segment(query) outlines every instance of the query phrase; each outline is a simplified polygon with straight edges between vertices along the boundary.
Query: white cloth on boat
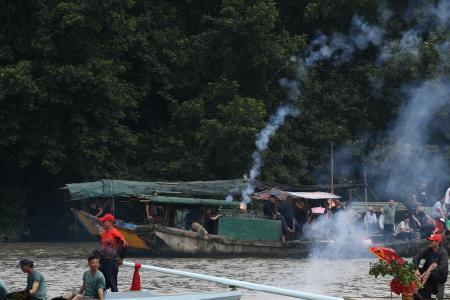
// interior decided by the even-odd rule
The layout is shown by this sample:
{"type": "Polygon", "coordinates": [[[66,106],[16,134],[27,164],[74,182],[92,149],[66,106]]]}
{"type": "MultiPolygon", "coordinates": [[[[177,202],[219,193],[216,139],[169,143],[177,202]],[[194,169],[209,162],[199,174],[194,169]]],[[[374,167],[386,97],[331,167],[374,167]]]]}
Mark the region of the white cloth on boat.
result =
{"type": "Polygon", "coordinates": [[[449,187],[446,192],[445,197],[445,204],[450,204],[450,187],[449,187]]]}

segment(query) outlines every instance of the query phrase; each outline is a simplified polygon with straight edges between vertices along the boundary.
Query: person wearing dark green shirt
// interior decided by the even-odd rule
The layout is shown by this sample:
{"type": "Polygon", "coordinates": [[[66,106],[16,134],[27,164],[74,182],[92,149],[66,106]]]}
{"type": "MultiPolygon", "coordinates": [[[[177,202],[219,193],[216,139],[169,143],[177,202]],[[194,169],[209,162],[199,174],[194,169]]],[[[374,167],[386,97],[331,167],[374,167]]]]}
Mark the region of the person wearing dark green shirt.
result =
{"type": "Polygon", "coordinates": [[[27,279],[27,286],[25,291],[29,293],[33,299],[46,300],[47,298],[47,290],[45,280],[42,274],[34,270],[34,263],[31,259],[27,258],[22,258],[19,262],[19,266],[24,273],[28,274],[27,279]]]}
{"type": "Polygon", "coordinates": [[[384,223],[383,236],[383,240],[384,244],[391,242],[394,230],[395,222],[395,212],[396,214],[395,205],[395,201],[393,200],[389,200],[388,204],[384,207],[384,223]]]}
{"type": "Polygon", "coordinates": [[[73,296],[73,295],[64,298],[74,300],[87,299],[97,299],[104,300],[104,290],[106,286],[104,274],[99,270],[99,261],[98,257],[94,256],[90,256],[88,259],[89,270],[85,271],[83,275],[83,284],[80,289],[77,295],[73,296]]]}
{"type": "Polygon", "coordinates": [[[3,298],[9,293],[7,288],[3,281],[0,280],[0,299],[3,298]]]}

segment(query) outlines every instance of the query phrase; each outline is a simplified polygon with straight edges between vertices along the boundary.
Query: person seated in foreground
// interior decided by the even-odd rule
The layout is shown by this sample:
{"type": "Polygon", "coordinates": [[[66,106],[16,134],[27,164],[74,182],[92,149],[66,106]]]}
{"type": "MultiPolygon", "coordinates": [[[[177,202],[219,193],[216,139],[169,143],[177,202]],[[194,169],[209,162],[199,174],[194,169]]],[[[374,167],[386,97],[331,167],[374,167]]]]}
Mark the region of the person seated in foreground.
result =
{"type": "Polygon", "coordinates": [[[402,240],[411,239],[412,235],[412,230],[409,225],[410,221],[409,217],[410,216],[406,215],[401,222],[397,225],[396,232],[396,238],[402,240]]]}
{"type": "MultiPolygon", "coordinates": [[[[442,237],[438,234],[433,234],[426,239],[429,241],[429,247],[415,256],[413,260],[413,264],[416,269],[416,274],[421,277],[424,287],[418,291],[420,296],[426,299],[429,299],[433,293],[437,293],[438,285],[446,282],[448,275],[448,254],[444,247],[441,246],[442,242],[442,237]],[[423,267],[419,269],[420,262],[423,258],[425,260],[423,267]]],[[[415,299],[421,299],[421,298],[415,295],[415,299]]]]}
{"type": "Polygon", "coordinates": [[[76,295],[72,294],[67,294],[64,298],[68,300],[93,299],[97,299],[104,300],[104,290],[106,286],[105,278],[103,274],[99,269],[99,258],[93,255],[88,257],[88,262],[89,270],[85,271],[83,275],[83,283],[76,295]]]}
{"type": "Polygon", "coordinates": [[[1,279],[0,281],[0,299],[2,299],[6,297],[6,296],[9,292],[5,284],[1,279]]]}
{"type": "Polygon", "coordinates": [[[34,270],[34,263],[32,259],[26,258],[22,258],[19,262],[18,267],[20,267],[23,273],[27,274],[27,285],[25,291],[30,294],[32,299],[47,300],[47,290],[45,280],[42,274],[34,270]]]}

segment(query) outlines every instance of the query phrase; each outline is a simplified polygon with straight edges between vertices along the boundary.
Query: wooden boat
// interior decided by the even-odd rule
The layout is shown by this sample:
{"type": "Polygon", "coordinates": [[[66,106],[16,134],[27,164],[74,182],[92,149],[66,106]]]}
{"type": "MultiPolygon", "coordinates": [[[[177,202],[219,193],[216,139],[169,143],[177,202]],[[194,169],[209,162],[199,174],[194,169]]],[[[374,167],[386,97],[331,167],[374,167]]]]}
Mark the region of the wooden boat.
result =
{"type": "MultiPolygon", "coordinates": [[[[129,244],[130,248],[134,253],[144,255],[166,257],[241,257],[302,258],[308,257],[313,249],[318,253],[325,255],[328,251],[332,249],[339,252],[339,248],[347,248],[349,241],[342,241],[338,242],[327,240],[306,240],[281,242],[283,241],[246,240],[211,234],[205,235],[188,230],[158,225],[138,225],[131,229],[125,227],[123,222],[119,221],[114,225],[126,238],[132,236],[139,241],[138,245],[145,244],[145,248],[141,247],[136,247],[131,243],[129,244]]],[[[98,236],[100,227],[97,219],[85,212],[72,209],[72,212],[81,220],[85,223],[87,228],[96,235],[98,236]]],[[[364,256],[368,256],[366,245],[363,244],[359,247],[353,247],[351,252],[346,251],[347,257],[364,256]]]]}
{"type": "MultiPolygon", "coordinates": [[[[288,241],[283,241],[280,221],[239,212],[239,202],[214,199],[192,198],[192,194],[199,195],[203,194],[212,195],[217,192],[228,193],[235,182],[225,184],[223,189],[222,182],[213,182],[210,187],[205,183],[151,183],[121,182],[111,182],[107,181],[82,184],[68,185],[68,189],[74,200],[81,200],[91,196],[97,197],[113,195],[118,203],[133,201],[142,207],[140,212],[143,216],[143,203],[147,203],[164,208],[165,216],[161,222],[156,224],[138,225],[129,222],[118,220],[115,225],[127,241],[131,250],[136,251],[140,254],[173,257],[180,257],[184,256],[195,257],[246,256],[304,258],[310,256],[312,252],[316,255],[333,257],[337,252],[338,257],[346,256],[351,257],[361,257],[368,256],[367,247],[380,245],[375,239],[373,243],[368,239],[355,243],[355,236],[341,237],[337,241],[324,239],[319,239],[288,241]],[[206,234],[191,231],[184,223],[185,212],[204,207],[214,207],[226,210],[224,216],[220,218],[214,231],[206,234]],[[110,188],[115,186],[119,188],[116,192],[110,188]],[[148,191],[156,189],[157,194],[148,191]],[[180,216],[170,218],[169,215],[180,216]]],[[[400,256],[411,257],[428,245],[427,240],[410,240],[408,241],[397,241],[385,246],[394,248],[400,256]]],[[[97,219],[82,210],[72,209],[73,213],[86,230],[93,235],[98,235],[100,224],[97,219]]],[[[315,201],[339,197],[332,194],[324,193],[288,193],[315,201]]],[[[446,246],[450,244],[447,237],[445,241],[446,246]]]]}
{"type": "MultiPolygon", "coordinates": [[[[367,246],[381,246],[381,243],[372,243],[368,241],[357,243],[353,241],[310,240],[290,241],[285,242],[279,241],[265,241],[245,240],[210,234],[203,236],[199,233],[182,229],[157,225],[135,225],[133,229],[125,227],[123,222],[119,221],[115,226],[129,242],[130,248],[137,254],[166,257],[252,257],[295,258],[307,258],[313,249],[322,256],[332,255],[336,253],[344,254],[348,257],[368,257],[367,246]],[[348,249],[348,243],[354,245],[349,253],[348,249]]],[[[422,250],[428,246],[427,240],[406,240],[393,242],[383,246],[393,248],[401,257],[412,257],[422,250]]],[[[83,211],[71,210],[91,233],[98,236],[99,223],[94,217],[83,211]]],[[[450,237],[445,237],[444,242],[445,247],[450,251],[450,237]]]]}

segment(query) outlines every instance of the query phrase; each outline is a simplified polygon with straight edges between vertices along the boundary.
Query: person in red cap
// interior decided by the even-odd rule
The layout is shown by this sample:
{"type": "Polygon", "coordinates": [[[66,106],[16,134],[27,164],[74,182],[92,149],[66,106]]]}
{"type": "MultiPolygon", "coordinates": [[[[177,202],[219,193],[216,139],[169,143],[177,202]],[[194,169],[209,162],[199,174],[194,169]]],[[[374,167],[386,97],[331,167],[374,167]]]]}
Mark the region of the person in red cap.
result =
{"type": "Polygon", "coordinates": [[[105,277],[106,285],[105,289],[111,289],[112,292],[118,292],[117,284],[118,268],[123,257],[123,252],[128,246],[124,238],[118,230],[113,226],[115,219],[113,215],[109,213],[99,219],[103,224],[103,229],[100,233],[101,235],[100,266],[100,270],[105,277]]]}
{"type": "MultiPolygon", "coordinates": [[[[426,239],[429,241],[430,247],[417,255],[413,260],[413,264],[419,273],[421,278],[425,283],[423,288],[419,290],[419,294],[425,299],[430,299],[432,293],[437,294],[438,285],[446,282],[448,275],[448,254],[444,247],[441,246],[442,242],[442,238],[440,234],[433,234],[426,239]],[[423,266],[419,271],[419,267],[421,259],[425,260],[423,266]]],[[[416,299],[421,299],[420,297],[416,296],[416,299]]]]}

